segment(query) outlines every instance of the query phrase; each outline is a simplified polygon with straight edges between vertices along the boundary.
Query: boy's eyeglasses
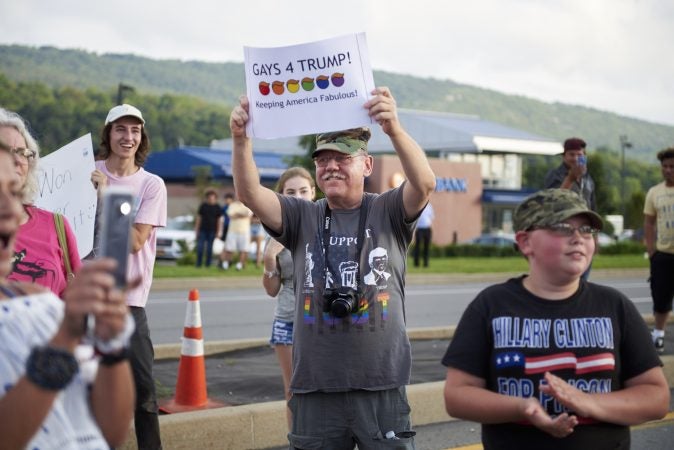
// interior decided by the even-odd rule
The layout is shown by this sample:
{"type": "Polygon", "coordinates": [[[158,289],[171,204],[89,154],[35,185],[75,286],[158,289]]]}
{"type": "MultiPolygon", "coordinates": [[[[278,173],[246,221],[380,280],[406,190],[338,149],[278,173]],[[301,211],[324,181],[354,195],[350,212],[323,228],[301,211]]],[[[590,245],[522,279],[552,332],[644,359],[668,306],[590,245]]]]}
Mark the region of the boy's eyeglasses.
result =
{"type": "Polygon", "coordinates": [[[582,225],[578,227],[575,227],[567,223],[558,223],[550,225],[537,227],[532,227],[532,229],[542,229],[547,230],[559,236],[566,237],[570,237],[574,235],[577,230],[581,236],[585,238],[590,238],[595,236],[598,234],[599,230],[589,225],[582,225]]]}

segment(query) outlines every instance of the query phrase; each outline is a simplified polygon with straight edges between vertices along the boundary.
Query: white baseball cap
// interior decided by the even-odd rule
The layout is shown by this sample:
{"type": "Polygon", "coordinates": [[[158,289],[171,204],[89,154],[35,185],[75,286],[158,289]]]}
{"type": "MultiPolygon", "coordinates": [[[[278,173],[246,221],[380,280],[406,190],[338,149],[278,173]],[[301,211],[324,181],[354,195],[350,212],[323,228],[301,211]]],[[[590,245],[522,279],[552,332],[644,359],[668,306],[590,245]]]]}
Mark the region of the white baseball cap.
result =
{"type": "Polygon", "coordinates": [[[141,111],[135,107],[131,105],[127,104],[123,104],[114,107],[110,110],[107,116],[105,121],[105,125],[106,125],[115,121],[122,117],[129,116],[134,117],[140,120],[143,125],[145,124],[145,120],[143,119],[141,111]]]}

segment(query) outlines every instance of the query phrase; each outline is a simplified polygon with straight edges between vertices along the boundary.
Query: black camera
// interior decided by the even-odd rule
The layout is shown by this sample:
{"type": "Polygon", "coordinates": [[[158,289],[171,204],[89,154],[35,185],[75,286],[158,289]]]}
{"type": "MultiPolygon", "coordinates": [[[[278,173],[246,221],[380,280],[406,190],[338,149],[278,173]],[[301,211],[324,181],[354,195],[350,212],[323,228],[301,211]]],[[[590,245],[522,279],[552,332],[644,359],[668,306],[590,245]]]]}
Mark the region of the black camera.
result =
{"type": "Polygon", "coordinates": [[[345,317],[354,312],[357,311],[358,303],[358,292],[348,287],[341,287],[337,288],[326,288],[323,294],[324,301],[324,312],[329,312],[335,317],[340,318],[345,317]]]}

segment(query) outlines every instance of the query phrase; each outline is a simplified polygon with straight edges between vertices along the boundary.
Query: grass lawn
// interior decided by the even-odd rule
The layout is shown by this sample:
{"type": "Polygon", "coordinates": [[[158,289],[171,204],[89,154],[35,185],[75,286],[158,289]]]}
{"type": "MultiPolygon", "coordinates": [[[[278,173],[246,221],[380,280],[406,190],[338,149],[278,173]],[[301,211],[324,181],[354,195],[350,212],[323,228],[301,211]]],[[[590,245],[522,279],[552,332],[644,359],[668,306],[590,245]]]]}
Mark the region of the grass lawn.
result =
{"type": "MultiPolygon", "coordinates": [[[[432,258],[428,268],[414,268],[409,258],[408,262],[408,273],[487,273],[510,272],[526,272],[527,265],[524,258],[517,256],[515,257],[494,257],[432,258]]],[[[261,276],[262,268],[256,268],[254,264],[248,264],[244,270],[236,271],[233,267],[226,271],[220,270],[215,267],[205,268],[196,268],[192,266],[178,266],[172,263],[158,262],[155,266],[154,277],[161,278],[232,276],[261,276]]],[[[648,260],[641,255],[599,255],[595,256],[592,269],[631,268],[648,268],[648,260]]]]}

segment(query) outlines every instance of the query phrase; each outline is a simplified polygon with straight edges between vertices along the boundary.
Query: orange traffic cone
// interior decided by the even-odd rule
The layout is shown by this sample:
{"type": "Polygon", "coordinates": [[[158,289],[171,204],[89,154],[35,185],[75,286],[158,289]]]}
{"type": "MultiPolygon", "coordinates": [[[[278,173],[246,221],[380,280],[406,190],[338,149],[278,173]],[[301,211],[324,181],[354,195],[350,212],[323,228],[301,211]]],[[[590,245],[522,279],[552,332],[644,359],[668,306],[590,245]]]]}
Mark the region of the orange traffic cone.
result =
{"type": "Polygon", "coordinates": [[[226,406],[224,403],[210,400],[207,396],[207,390],[205,369],[204,350],[198,289],[190,290],[186,314],[182,344],[181,355],[179,363],[176,389],[174,398],[159,407],[162,412],[171,413],[214,408],[226,406]]]}

